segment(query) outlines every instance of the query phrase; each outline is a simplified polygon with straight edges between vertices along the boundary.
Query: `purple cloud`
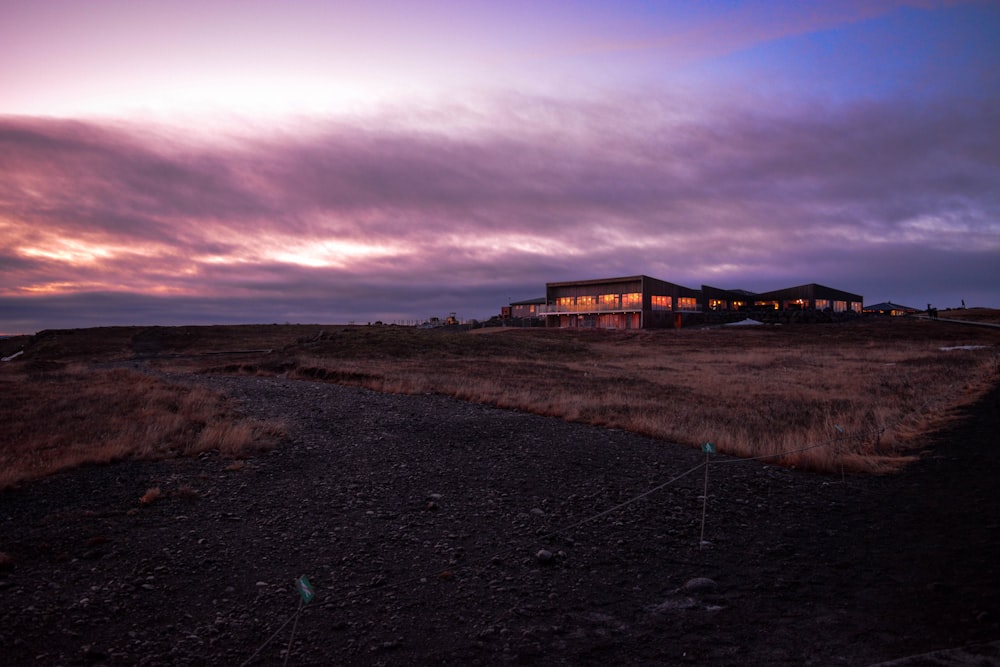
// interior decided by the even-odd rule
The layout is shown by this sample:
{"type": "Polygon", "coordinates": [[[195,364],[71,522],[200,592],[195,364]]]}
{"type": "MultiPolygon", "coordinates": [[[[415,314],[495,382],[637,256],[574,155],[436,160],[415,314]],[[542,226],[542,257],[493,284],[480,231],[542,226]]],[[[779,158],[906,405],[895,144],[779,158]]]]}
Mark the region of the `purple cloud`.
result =
{"type": "Polygon", "coordinates": [[[866,102],[835,108],[764,109],[734,104],[703,118],[672,113],[683,100],[635,97],[604,103],[509,98],[495,100],[490,122],[477,124],[476,112],[456,107],[430,127],[386,115],[381,122],[305,121],[293,131],[199,138],[174,128],[16,117],[0,118],[0,226],[8,241],[0,252],[4,305],[111,291],[199,300],[248,299],[278,315],[282,304],[303,300],[302,309],[358,320],[426,317],[418,308],[466,311],[466,316],[487,317],[508,299],[540,295],[546,281],[642,273],[685,284],[766,289],[815,280],[874,297],[921,302],[963,292],[999,306],[1000,203],[1000,106],[988,99],[969,104],[866,102]],[[930,277],[948,270],[947,282],[930,277]]]}

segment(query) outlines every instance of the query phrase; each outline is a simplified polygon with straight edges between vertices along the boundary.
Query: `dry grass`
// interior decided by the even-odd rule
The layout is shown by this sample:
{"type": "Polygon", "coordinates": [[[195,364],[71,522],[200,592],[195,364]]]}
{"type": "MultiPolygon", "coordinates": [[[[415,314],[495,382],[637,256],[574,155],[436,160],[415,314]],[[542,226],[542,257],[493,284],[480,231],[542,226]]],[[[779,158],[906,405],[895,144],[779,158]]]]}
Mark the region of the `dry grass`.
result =
{"type": "MultiPolygon", "coordinates": [[[[976,400],[1000,379],[1000,330],[928,321],[875,318],[840,324],[625,332],[533,329],[494,330],[487,334],[388,327],[263,325],[240,327],[124,328],[51,332],[29,339],[25,355],[0,373],[6,415],[0,436],[16,450],[0,452],[0,488],[12,482],[3,476],[13,455],[32,476],[80,462],[189,454],[210,448],[234,454],[268,436],[269,426],[233,420],[220,397],[119,370],[93,374],[64,365],[66,361],[154,355],[156,362],[178,370],[280,375],[362,386],[395,393],[439,393],[471,401],[623,429],[693,446],[711,440],[719,451],[740,456],[768,456],[784,464],[823,470],[892,471],[917,455],[922,435],[950,419],[957,409],[976,400]],[[29,432],[15,435],[18,423],[29,432]]],[[[1000,311],[969,310],[970,319],[1000,322],[1000,311]]],[[[23,341],[8,341],[7,355],[23,341]]]]}
{"type": "Polygon", "coordinates": [[[331,381],[399,393],[439,393],[471,401],[628,430],[694,446],[710,440],[722,452],[744,457],[767,456],[784,464],[825,471],[888,472],[913,459],[921,435],[941,425],[956,409],[975,400],[998,380],[1000,331],[931,322],[878,320],[834,325],[627,332],[598,331],[506,330],[487,336],[385,328],[341,328],[285,349],[283,353],[214,369],[231,372],[284,373],[306,379],[331,381]],[[978,349],[942,351],[941,347],[984,346],[978,349]]]}
{"type": "Polygon", "coordinates": [[[51,361],[35,361],[30,364],[10,364],[0,368],[0,394],[5,398],[0,405],[0,489],[28,480],[87,463],[103,463],[129,458],[154,459],[193,455],[213,449],[232,457],[273,445],[281,428],[236,418],[223,397],[204,389],[173,384],[130,370],[88,370],[85,366],[51,361]]]}

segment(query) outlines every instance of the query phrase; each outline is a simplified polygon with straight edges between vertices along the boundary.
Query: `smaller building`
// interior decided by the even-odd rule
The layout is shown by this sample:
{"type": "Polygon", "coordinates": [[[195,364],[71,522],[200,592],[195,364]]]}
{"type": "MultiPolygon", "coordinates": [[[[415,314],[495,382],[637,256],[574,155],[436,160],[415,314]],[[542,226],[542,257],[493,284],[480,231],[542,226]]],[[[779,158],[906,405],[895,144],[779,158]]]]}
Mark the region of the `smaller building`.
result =
{"type": "Polygon", "coordinates": [[[800,310],[829,311],[835,313],[841,313],[852,312],[860,314],[863,308],[863,296],[813,283],[804,285],[760,293],[753,296],[753,309],[790,311],[800,310]]]}
{"type": "Polygon", "coordinates": [[[863,313],[893,316],[902,316],[916,314],[922,312],[921,310],[897,304],[889,301],[872,305],[864,306],[863,313]]]}
{"type": "MultiPolygon", "coordinates": [[[[544,297],[536,298],[513,302],[506,308],[507,317],[503,319],[515,319],[534,318],[542,316],[542,309],[540,307],[545,305],[546,301],[544,297]]],[[[506,309],[502,309],[502,315],[506,309]]]]}

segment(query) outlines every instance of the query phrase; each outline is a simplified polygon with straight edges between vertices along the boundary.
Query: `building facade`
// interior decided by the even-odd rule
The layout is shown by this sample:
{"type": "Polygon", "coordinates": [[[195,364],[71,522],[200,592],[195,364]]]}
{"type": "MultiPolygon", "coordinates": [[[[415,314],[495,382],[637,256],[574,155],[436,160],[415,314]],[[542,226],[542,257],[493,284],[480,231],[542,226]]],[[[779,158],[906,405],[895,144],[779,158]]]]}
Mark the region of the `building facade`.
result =
{"type": "Polygon", "coordinates": [[[863,297],[859,295],[813,283],[805,285],[756,294],[753,298],[754,310],[803,310],[830,311],[834,313],[842,313],[851,312],[860,314],[863,309],[863,297]]]}
{"type": "Polygon", "coordinates": [[[592,328],[635,329],[679,326],[683,314],[699,312],[699,291],[643,275],[616,278],[547,283],[545,303],[542,307],[547,326],[568,328],[581,327],[592,328]]]}
{"type": "Polygon", "coordinates": [[[726,317],[725,313],[781,311],[813,311],[817,313],[841,314],[862,313],[863,296],[813,283],[764,293],[755,293],[744,290],[726,290],[705,285],[698,290],[643,275],[612,278],[546,283],[546,297],[519,302],[503,309],[504,314],[513,317],[515,305],[523,317],[544,317],[547,327],[577,328],[638,329],[679,327],[690,321],[702,321],[709,317],[726,317]]]}

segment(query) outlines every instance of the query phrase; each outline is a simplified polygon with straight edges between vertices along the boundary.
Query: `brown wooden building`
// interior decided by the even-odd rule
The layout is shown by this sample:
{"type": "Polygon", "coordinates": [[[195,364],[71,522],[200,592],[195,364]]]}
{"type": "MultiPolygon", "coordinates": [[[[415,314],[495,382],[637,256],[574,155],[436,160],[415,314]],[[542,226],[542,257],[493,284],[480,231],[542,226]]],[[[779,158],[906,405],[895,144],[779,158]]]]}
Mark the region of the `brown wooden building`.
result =
{"type": "Polygon", "coordinates": [[[699,291],[643,275],[615,278],[547,283],[544,311],[547,327],[575,327],[633,329],[680,326],[684,313],[695,313],[699,311],[699,291]]]}

